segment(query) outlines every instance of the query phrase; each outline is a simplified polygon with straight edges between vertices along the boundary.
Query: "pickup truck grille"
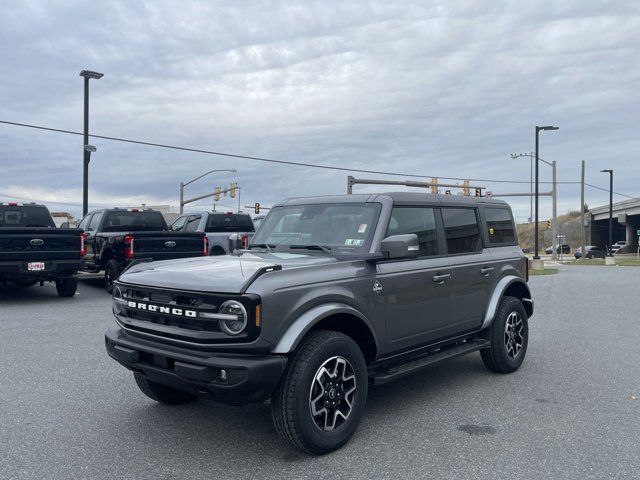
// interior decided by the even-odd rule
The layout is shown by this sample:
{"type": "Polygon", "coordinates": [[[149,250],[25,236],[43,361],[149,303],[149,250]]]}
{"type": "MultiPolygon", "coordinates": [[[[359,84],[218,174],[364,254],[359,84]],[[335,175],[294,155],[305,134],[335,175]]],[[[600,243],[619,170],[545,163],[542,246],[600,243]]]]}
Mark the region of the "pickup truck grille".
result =
{"type": "MultiPolygon", "coordinates": [[[[218,320],[205,317],[201,314],[216,314],[222,303],[232,296],[219,296],[212,294],[177,292],[148,288],[117,285],[114,289],[114,300],[119,321],[130,331],[136,331],[166,338],[205,344],[210,343],[247,341],[250,337],[255,337],[256,329],[253,325],[240,335],[230,337],[221,330],[218,320]]],[[[235,299],[241,300],[248,312],[253,312],[253,299],[236,296],[235,299]]]]}

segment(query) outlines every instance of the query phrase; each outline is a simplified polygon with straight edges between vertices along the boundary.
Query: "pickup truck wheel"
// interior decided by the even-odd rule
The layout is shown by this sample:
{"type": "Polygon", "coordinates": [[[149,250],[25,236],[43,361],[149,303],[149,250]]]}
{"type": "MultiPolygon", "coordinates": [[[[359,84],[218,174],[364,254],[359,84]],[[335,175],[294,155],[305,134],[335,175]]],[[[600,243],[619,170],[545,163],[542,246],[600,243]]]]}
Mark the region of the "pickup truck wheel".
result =
{"type": "Polygon", "coordinates": [[[62,279],[57,279],[55,282],[57,292],[60,297],[73,297],[76,293],[78,282],[78,278],[64,278],[62,279]]]}
{"type": "Polygon", "coordinates": [[[278,435],[300,450],[310,454],[318,455],[328,453],[341,447],[351,438],[359,423],[364,411],[367,394],[368,380],[366,364],[361,350],[352,339],[338,332],[330,331],[315,331],[307,336],[294,353],[281,380],[272,397],[271,405],[272,419],[278,435]]]}
{"type": "Polygon", "coordinates": [[[520,367],[524,359],[528,344],[528,321],[526,312],[520,300],[514,297],[504,296],[500,303],[494,320],[487,333],[487,337],[490,342],[490,347],[481,351],[481,357],[486,367],[491,370],[498,373],[512,373],[520,367]]]}
{"type": "Polygon", "coordinates": [[[113,290],[114,283],[117,278],[119,274],[119,268],[116,260],[112,259],[106,263],[104,271],[105,285],[107,292],[111,294],[113,290]]]}
{"type": "Polygon", "coordinates": [[[167,405],[177,405],[189,402],[198,398],[194,395],[189,394],[149,380],[142,373],[134,373],[134,377],[137,385],[144,394],[150,398],[160,403],[167,405]]]}

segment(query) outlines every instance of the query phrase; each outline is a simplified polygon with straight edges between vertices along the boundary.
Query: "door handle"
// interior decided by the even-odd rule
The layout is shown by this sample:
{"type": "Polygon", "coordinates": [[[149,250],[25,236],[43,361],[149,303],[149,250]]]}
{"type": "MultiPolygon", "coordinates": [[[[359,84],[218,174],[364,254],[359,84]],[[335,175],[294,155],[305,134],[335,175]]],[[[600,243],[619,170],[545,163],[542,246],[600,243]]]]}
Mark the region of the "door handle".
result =
{"type": "Polygon", "coordinates": [[[484,267],[480,269],[480,273],[484,276],[488,276],[490,273],[491,272],[495,270],[495,268],[493,267],[484,267]]]}
{"type": "Polygon", "coordinates": [[[434,282],[441,285],[445,283],[451,276],[451,274],[440,274],[438,275],[434,275],[432,278],[433,282],[434,282]]]}

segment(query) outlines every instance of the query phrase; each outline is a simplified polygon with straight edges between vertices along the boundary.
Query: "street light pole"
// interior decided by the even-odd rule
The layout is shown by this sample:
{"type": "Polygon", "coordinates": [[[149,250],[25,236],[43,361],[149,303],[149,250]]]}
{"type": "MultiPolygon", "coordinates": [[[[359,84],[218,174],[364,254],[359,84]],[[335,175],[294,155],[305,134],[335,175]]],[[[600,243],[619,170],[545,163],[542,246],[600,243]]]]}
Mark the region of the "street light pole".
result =
{"type": "Polygon", "coordinates": [[[540,260],[539,253],[539,229],[538,225],[539,221],[539,132],[543,130],[558,130],[560,127],[550,126],[536,126],[535,130],[535,203],[534,237],[535,249],[533,260],[540,260]]]}
{"type": "Polygon", "coordinates": [[[217,170],[212,170],[205,173],[185,183],[180,181],[180,215],[183,211],[184,204],[189,202],[184,202],[184,187],[204,177],[205,176],[215,172],[226,172],[237,173],[237,169],[215,169],[217,170]]]}
{"type": "Polygon", "coordinates": [[[610,179],[609,202],[609,212],[608,245],[608,249],[607,256],[613,256],[612,250],[613,236],[613,218],[612,214],[613,194],[613,169],[606,169],[600,171],[603,173],[609,173],[610,179]]]}
{"type": "Polygon", "coordinates": [[[84,107],[83,130],[83,216],[87,214],[88,210],[88,170],[91,152],[96,150],[94,146],[92,151],[91,149],[88,141],[89,137],[89,79],[99,79],[103,77],[102,73],[86,70],[82,70],[79,75],[84,77],[84,107]]]}

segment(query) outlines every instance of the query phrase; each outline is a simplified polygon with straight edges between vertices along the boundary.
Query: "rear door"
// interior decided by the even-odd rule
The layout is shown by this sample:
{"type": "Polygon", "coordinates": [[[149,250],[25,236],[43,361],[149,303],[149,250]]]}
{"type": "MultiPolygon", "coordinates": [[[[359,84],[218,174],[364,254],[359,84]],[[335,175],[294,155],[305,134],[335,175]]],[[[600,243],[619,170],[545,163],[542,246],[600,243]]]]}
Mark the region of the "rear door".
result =
{"type": "Polygon", "coordinates": [[[397,351],[430,342],[446,334],[451,321],[451,297],[452,293],[451,278],[452,273],[445,254],[440,225],[441,221],[438,209],[426,206],[395,206],[392,211],[386,236],[414,233],[418,236],[420,248],[420,258],[384,261],[377,264],[377,293],[384,296],[386,311],[389,352],[397,351]]]}
{"type": "Polygon", "coordinates": [[[452,274],[453,301],[451,311],[452,318],[449,334],[459,334],[480,328],[496,276],[495,266],[489,249],[485,249],[480,229],[479,214],[477,208],[471,207],[449,207],[443,206],[441,211],[448,259],[452,274]]]}
{"type": "Polygon", "coordinates": [[[97,255],[99,252],[99,248],[97,244],[96,234],[97,234],[104,213],[100,211],[92,214],[85,230],[86,234],[86,262],[89,264],[97,263],[97,255]]]}

